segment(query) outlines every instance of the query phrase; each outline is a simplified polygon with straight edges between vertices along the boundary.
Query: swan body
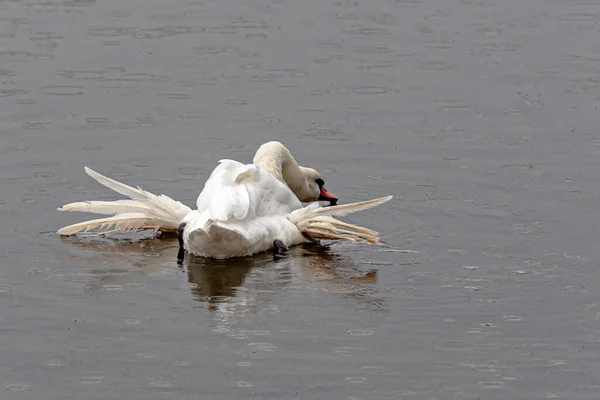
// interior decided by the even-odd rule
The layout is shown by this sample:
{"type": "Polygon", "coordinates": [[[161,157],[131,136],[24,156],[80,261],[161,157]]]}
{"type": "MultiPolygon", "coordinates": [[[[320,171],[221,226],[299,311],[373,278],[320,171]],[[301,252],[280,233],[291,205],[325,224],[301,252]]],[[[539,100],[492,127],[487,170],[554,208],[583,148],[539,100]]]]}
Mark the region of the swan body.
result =
{"type": "Polygon", "coordinates": [[[192,211],[182,219],[184,249],[194,255],[213,258],[224,258],[251,255],[272,248],[274,240],[281,240],[287,247],[307,240],[296,226],[285,217],[293,211],[302,208],[302,204],[288,187],[269,173],[253,164],[246,165],[232,160],[221,160],[207,181],[197,200],[197,210],[192,211]]]}
{"type": "Polygon", "coordinates": [[[325,190],[323,181],[315,170],[298,166],[288,150],[278,142],[268,142],[258,150],[253,164],[244,164],[228,159],[219,161],[219,165],[213,170],[197,200],[195,211],[163,194],[158,196],[138,188],[134,188],[106,177],[86,167],[86,172],[98,182],[125,196],[131,200],[77,202],[63,206],[58,210],[91,212],[115,216],[74,224],[61,229],[57,232],[63,236],[98,228],[105,229],[102,234],[118,231],[132,231],[149,228],[164,231],[178,231],[181,246],[189,253],[197,256],[220,259],[250,255],[274,248],[274,241],[290,247],[313,239],[347,240],[379,243],[378,232],[369,229],[345,223],[333,218],[376,206],[390,200],[392,196],[351,204],[323,207],[315,200],[330,200],[331,205],[337,203],[337,198],[325,190]],[[305,208],[300,201],[314,201],[305,208]]]}

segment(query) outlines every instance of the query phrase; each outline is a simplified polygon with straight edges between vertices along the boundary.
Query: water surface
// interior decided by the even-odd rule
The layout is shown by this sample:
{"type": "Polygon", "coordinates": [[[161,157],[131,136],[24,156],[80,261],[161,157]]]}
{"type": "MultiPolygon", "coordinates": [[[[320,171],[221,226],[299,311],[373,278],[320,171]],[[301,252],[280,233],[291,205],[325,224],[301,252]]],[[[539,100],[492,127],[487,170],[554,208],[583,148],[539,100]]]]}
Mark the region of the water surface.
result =
{"type": "Polygon", "coordinates": [[[0,1],[0,290],[0,398],[5,399],[268,399],[596,399],[600,385],[596,371],[599,354],[598,243],[600,48],[598,44],[599,5],[592,1],[382,0],[366,1],[97,1],[10,1],[0,1]],[[84,175],[84,164],[119,180],[193,204],[208,174],[222,157],[249,162],[260,143],[272,139],[284,141],[301,164],[319,169],[331,191],[347,202],[393,194],[396,198],[382,207],[351,216],[347,220],[379,230],[390,249],[348,244],[294,249],[288,258],[276,263],[267,255],[224,263],[188,260],[182,269],[175,264],[176,240],[120,242],[61,239],[52,232],[84,217],[55,211],[61,204],[79,200],[119,198],[84,175]]]}

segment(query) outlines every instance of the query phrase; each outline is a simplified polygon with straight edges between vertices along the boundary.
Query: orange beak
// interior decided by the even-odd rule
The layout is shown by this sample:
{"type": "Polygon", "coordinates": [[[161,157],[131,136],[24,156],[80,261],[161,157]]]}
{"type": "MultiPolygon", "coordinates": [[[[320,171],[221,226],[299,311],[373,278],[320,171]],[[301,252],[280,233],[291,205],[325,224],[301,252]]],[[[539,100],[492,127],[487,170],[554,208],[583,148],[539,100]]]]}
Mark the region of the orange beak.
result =
{"type": "Polygon", "coordinates": [[[324,186],[321,186],[321,192],[319,197],[318,200],[325,201],[329,201],[331,206],[332,205],[336,205],[338,200],[338,198],[333,194],[327,191],[324,186]]]}

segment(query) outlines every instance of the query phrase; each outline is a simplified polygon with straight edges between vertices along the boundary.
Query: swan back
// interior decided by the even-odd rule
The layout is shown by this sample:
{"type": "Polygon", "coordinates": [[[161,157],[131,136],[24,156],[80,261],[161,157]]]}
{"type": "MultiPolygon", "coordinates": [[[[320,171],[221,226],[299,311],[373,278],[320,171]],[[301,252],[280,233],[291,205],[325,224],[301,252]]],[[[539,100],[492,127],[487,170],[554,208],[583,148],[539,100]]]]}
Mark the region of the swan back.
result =
{"type": "Polygon", "coordinates": [[[212,172],[197,200],[197,208],[200,213],[208,212],[208,218],[218,221],[227,221],[234,220],[241,221],[269,215],[277,215],[286,214],[303,206],[292,191],[286,185],[264,170],[253,164],[243,164],[233,160],[224,159],[219,161],[219,165],[212,172]]]}

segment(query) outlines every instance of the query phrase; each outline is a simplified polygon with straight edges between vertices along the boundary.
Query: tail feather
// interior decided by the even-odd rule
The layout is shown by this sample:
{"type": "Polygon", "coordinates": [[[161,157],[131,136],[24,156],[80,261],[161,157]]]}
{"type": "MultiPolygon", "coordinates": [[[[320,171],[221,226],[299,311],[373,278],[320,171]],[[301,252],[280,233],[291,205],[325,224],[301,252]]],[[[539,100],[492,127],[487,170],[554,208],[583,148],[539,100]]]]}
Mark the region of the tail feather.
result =
{"type": "Polygon", "coordinates": [[[288,217],[289,220],[294,223],[303,234],[311,238],[318,239],[360,241],[376,244],[380,244],[378,231],[340,221],[332,216],[343,216],[380,205],[392,199],[394,196],[386,196],[386,197],[342,205],[326,207],[319,207],[317,202],[293,212],[288,217]]]}
{"type": "Polygon", "coordinates": [[[109,215],[114,215],[114,217],[87,221],[65,227],[56,232],[62,235],[71,235],[81,231],[85,231],[96,228],[105,229],[102,233],[107,233],[106,229],[114,225],[116,231],[127,231],[150,228],[163,231],[176,231],[182,219],[191,211],[189,207],[164,195],[155,195],[140,188],[134,188],[102,175],[85,166],[86,173],[101,184],[117,192],[130,198],[130,200],[104,201],[89,201],[69,203],[57,209],[61,211],[75,211],[109,215]]]}

